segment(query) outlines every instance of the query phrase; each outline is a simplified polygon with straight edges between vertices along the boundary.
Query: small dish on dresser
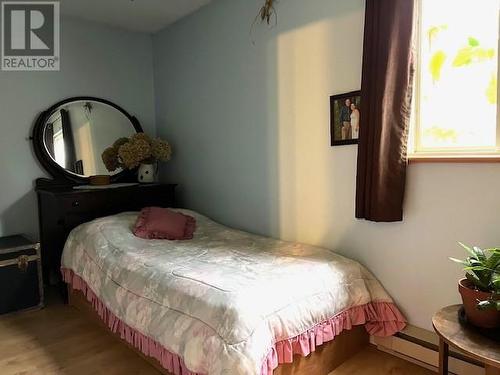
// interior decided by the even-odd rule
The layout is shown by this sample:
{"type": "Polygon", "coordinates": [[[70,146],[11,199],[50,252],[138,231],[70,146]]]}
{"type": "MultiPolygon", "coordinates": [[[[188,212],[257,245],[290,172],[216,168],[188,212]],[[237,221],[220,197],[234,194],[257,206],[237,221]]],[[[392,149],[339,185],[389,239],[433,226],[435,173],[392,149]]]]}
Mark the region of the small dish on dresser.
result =
{"type": "Polygon", "coordinates": [[[116,183],[105,185],[91,185],[93,184],[87,185],[79,185],[73,186],[74,191],[75,190],[90,190],[95,189],[93,190],[108,189],[119,188],[126,187],[130,187],[139,185],[140,184],[135,182],[133,183],[116,183]]]}

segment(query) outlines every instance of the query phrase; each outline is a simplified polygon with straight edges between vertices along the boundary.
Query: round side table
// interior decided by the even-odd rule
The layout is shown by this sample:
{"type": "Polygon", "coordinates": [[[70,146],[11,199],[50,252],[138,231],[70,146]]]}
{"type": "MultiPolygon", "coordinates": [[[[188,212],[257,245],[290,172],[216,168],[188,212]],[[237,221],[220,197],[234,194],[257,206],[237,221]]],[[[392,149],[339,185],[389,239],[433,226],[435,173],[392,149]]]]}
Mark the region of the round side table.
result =
{"type": "Polygon", "coordinates": [[[486,375],[500,375],[500,344],[461,324],[458,319],[458,312],[462,305],[447,306],[435,314],[432,320],[434,328],[439,337],[439,375],[448,375],[448,363],[449,345],[459,349],[472,358],[485,364],[486,375]]]}

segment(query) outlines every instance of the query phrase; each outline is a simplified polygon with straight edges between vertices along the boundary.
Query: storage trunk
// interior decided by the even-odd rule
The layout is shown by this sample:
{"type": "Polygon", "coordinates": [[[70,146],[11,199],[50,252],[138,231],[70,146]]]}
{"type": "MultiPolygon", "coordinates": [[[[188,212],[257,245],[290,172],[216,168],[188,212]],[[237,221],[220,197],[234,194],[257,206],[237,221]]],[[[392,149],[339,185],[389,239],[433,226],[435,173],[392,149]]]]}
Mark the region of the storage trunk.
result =
{"type": "Polygon", "coordinates": [[[41,308],[43,305],[43,286],[41,276],[41,266],[40,247],[38,243],[35,243],[20,235],[5,237],[0,238],[0,314],[33,308],[41,308]]]}

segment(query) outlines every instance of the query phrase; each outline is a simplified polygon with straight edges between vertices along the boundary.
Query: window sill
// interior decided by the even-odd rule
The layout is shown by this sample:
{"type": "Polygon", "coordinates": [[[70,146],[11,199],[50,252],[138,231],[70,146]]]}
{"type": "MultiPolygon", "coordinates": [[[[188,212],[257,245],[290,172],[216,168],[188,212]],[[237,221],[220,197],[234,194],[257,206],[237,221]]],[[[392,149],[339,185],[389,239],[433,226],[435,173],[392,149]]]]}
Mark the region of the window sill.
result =
{"type": "Polygon", "coordinates": [[[500,155],[445,155],[442,156],[438,155],[410,155],[408,158],[408,164],[427,163],[500,163],[500,155]]]}

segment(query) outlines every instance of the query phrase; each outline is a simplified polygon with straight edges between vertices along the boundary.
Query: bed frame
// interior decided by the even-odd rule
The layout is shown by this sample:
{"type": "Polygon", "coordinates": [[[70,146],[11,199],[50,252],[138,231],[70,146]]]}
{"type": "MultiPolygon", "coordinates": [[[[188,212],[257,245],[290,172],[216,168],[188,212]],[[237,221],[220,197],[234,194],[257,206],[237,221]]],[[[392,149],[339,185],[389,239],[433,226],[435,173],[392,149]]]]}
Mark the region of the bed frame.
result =
{"type": "MultiPolygon", "coordinates": [[[[357,353],[369,344],[369,336],[363,326],[358,326],[349,331],[345,331],[339,335],[332,341],[317,347],[316,351],[307,357],[297,356],[294,357],[294,362],[290,364],[283,364],[273,371],[273,375],[326,375],[328,374],[352,356],[357,353]]],[[[173,375],[164,369],[156,359],[146,356],[123,340],[118,335],[111,332],[99,317],[91,305],[80,291],[76,291],[68,287],[69,304],[73,306],[81,312],[88,318],[96,323],[112,335],[154,367],[162,374],[167,375],[173,375]]]]}

